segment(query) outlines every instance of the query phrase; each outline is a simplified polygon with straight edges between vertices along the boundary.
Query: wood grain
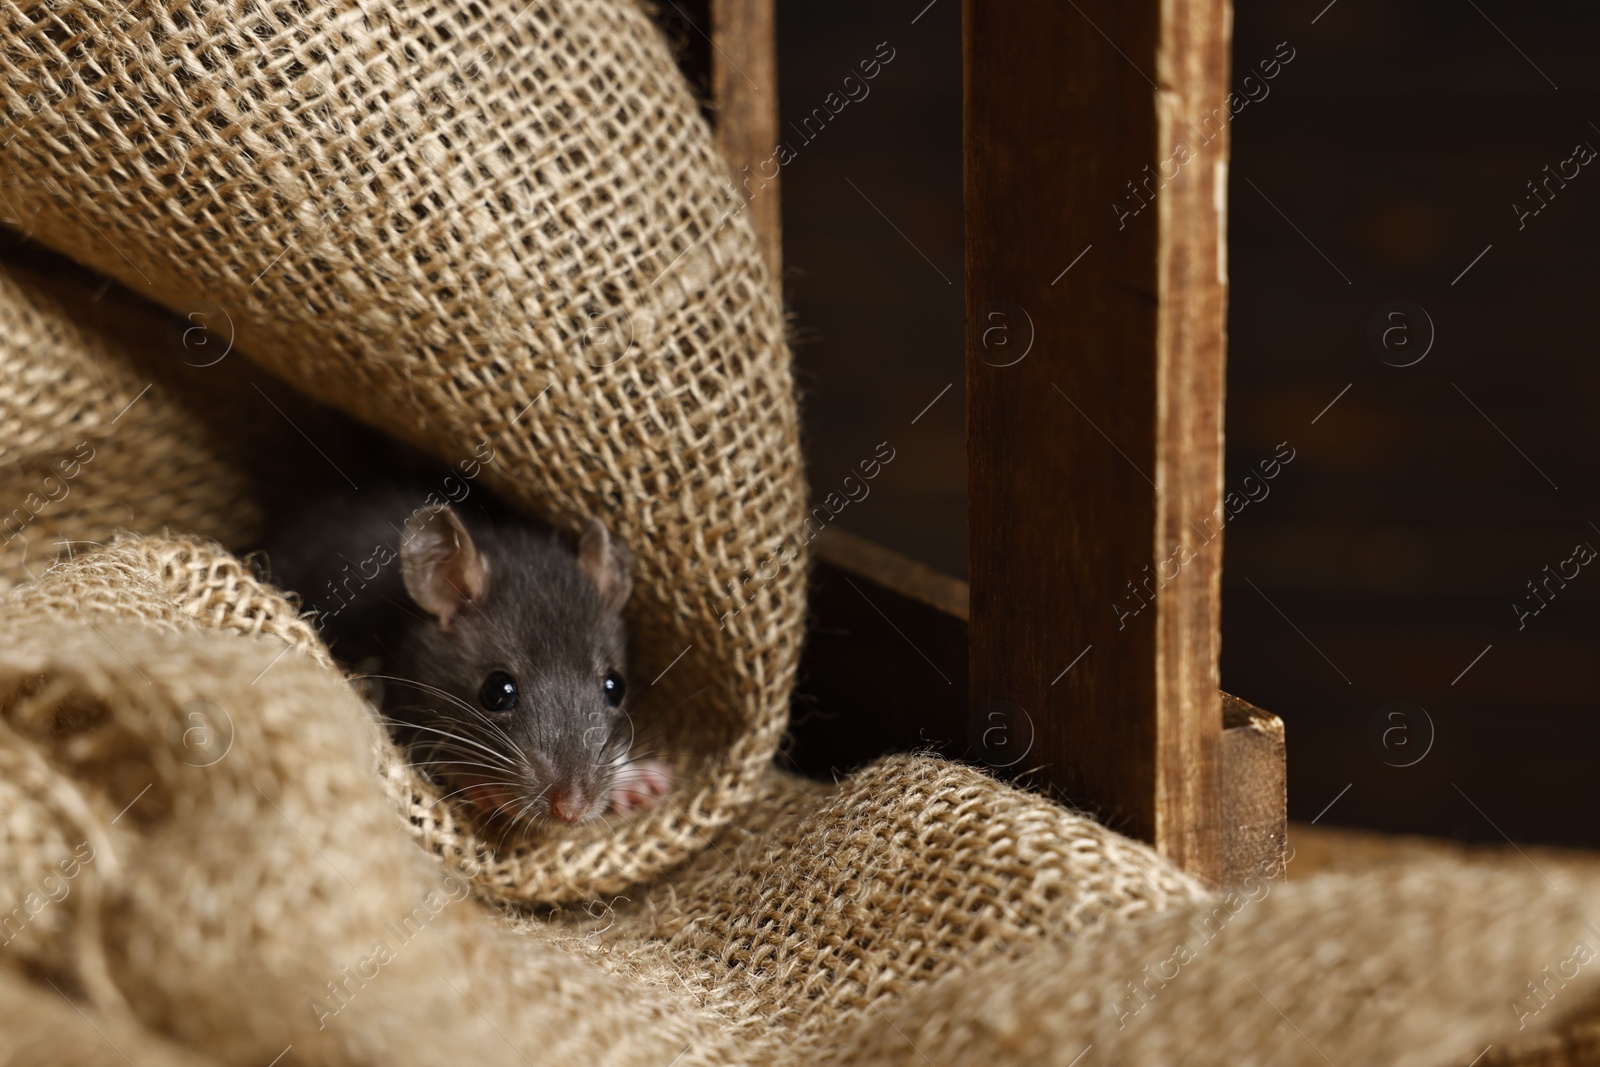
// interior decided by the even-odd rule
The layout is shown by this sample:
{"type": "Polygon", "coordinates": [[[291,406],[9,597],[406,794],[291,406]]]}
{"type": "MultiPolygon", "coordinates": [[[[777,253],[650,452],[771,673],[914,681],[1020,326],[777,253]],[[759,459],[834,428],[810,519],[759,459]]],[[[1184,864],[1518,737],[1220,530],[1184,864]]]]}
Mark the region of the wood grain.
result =
{"type": "Polygon", "coordinates": [[[778,92],[774,0],[711,0],[711,77],[716,145],[730,164],[736,189],[747,202],[746,209],[774,277],[781,275],[781,219],[777,160],[774,155],[778,140],[778,92]]]}
{"type": "MultiPolygon", "coordinates": [[[[789,756],[793,768],[820,778],[848,771],[885,753],[926,750],[984,765],[1001,775],[1031,766],[1031,758],[1017,759],[1017,750],[984,741],[992,722],[969,709],[967,679],[967,584],[835,526],[817,538],[811,596],[812,616],[800,672],[789,756]]],[[[1282,719],[1229,694],[1220,692],[1223,728],[1220,749],[1220,886],[1238,886],[1248,878],[1280,880],[1285,868],[1287,815],[1285,731],[1282,719]]]]}
{"type": "Polygon", "coordinates": [[[1184,165],[1173,164],[1174,145],[1226,98],[1228,70],[1226,0],[1089,0],[1077,5],[964,1],[968,457],[972,704],[1004,703],[1032,720],[1044,780],[1118,828],[1148,840],[1181,867],[1213,883],[1221,876],[1218,670],[1224,281],[1222,209],[1227,128],[1184,165]]]}

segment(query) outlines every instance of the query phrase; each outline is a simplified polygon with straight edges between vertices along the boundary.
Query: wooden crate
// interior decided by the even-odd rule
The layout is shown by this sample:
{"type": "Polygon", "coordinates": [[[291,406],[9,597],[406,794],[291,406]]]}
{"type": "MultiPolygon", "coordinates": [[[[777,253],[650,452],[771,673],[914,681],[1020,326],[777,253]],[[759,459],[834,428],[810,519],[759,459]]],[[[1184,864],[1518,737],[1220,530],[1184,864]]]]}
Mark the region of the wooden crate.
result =
{"type": "MultiPolygon", "coordinates": [[[[1177,865],[1214,884],[1281,866],[1286,810],[1282,721],[1219,692],[1227,127],[1202,145],[1194,132],[1228,91],[1229,0],[1091,0],[1075,5],[963,1],[969,585],[832,527],[818,538],[812,627],[801,677],[816,705],[796,710],[831,724],[809,763],[844,768],[884,751],[930,748],[981,761],[1150,842],[1177,865]],[[1010,331],[1011,348],[994,345],[997,324],[1010,331]],[[1192,142],[1198,149],[1180,162],[1173,146],[1192,142]]],[[[737,179],[770,158],[779,139],[773,0],[709,0],[662,9],[692,81],[704,90],[718,141],[737,179]]],[[[782,274],[779,183],[762,175],[747,205],[775,274],[782,274]]]]}

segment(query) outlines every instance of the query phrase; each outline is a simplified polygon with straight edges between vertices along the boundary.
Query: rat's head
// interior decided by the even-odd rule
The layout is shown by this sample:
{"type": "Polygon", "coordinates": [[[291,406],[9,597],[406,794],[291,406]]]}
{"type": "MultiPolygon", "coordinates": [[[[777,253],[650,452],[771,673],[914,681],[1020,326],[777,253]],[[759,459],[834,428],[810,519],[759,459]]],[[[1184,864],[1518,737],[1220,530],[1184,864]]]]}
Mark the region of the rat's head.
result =
{"type": "Polygon", "coordinates": [[[475,524],[476,537],[450,506],[434,506],[415,513],[401,538],[400,563],[413,618],[398,642],[389,674],[412,684],[392,681],[386,688],[386,710],[407,724],[419,762],[486,816],[511,824],[536,822],[546,816],[573,824],[598,817],[606,808],[619,763],[632,740],[623,707],[625,638],[620,612],[631,590],[629,554],[598,521],[589,520],[574,552],[551,534],[515,524],[475,524]]]}

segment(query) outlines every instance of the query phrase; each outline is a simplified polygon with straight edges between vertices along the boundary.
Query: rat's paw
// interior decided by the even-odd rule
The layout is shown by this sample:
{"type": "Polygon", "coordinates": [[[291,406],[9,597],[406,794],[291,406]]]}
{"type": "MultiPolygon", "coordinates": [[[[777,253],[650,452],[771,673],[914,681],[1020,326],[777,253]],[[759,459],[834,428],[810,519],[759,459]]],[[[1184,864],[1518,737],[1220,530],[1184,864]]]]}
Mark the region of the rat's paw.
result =
{"type": "Polygon", "coordinates": [[[610,810],[622,814],[649,809],[662,796],[669,792],[673,784],[673,774],[671,768],[664,762],[652,760],[623,763],[619,768],[610,795],[610,810]]]}

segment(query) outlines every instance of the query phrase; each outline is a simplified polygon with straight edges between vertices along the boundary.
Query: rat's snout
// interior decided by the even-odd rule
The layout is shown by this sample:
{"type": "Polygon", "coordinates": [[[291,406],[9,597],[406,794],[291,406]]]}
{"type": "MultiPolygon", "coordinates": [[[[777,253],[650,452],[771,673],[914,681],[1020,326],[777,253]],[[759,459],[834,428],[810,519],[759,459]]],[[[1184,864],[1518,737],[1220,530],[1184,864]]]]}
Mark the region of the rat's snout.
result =
{"type": "Polygon", "coordinates": [[[577,823],[583,820],[590,812],[594,805],[594,798],[573,782],[560,782],[550,786],[547,797],[551,813],[555,818],[568,823],[577,823]]]}

